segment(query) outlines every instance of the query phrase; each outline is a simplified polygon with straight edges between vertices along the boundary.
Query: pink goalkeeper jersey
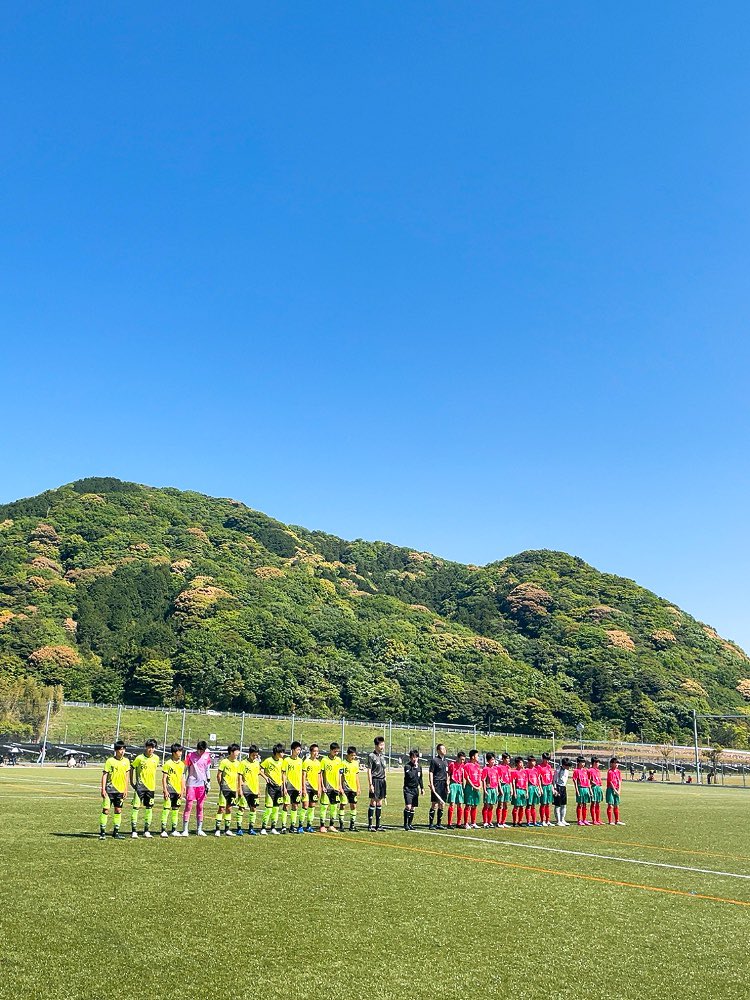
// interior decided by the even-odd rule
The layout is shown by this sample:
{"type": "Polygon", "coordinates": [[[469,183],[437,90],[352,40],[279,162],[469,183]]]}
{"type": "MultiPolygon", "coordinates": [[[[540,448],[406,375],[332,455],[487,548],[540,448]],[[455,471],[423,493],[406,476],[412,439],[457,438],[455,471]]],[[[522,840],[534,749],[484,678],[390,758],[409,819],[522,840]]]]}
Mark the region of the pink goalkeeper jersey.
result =
{"type": "Polygon", "coordinates": [[[591,785],[601,786],[602,783],[601,778],[601,774],[598,768],[592,768],[587,769],[590,777],[591,785]]]}
{"type": "Polygon", "coordinates": [[[607,773],[607,787],[612,788],[614,791],[619,792],[621,785],[621,773],[619,769],[609,769],[607,773]]]}
{"type": "Polygon", "coordinates": [[[514,769],[511,773],[511,777],[517,788],[523,790],[527,789],[528,785],[528,772],[524,769],[514,769]]]}
{"type": "Polygon", "coordinates": [[[588,769],[584,768],[575,768],[572,773],[572,781],[580,787],[589,788],[590,786],[590,777],[588,769]]]}
{"type": "Polygon", "coordinates": [[[499,769],[497,765],[485,766],[481,772],[481,779],[485,782],[487,787],[495,789],[499,784],[499,769]]]}
{"type": "Polygon", "coordinates": [[[479,787],[480,784],[482,768],[477,762],[471,761],[467,761],[464,767],[465,778],[475,787],[479,787]]]}
{"type": "Polygon", "coordinates": [[[501,763],[497,765],[497,769],[499,777],[500,783],[506,785],[511,784],[511,770],[509,765],[501,763]]]}
{"type": "Polygon", "coordinates": [[[187,774],[186,785],[189,788],[202,787],[208,782],[211,763],[211,756],[207,751],[200,755],[194,752],[189,752],[186,757],[185,761],[187,774]]]}
{"type": "Polygon", "coordinates": [[[464,773],[465,765],[461,764],[456,761],[453,761],[448,764],[448,770],[450,781],[451,783],[455,783],[463,785],[464,779],[464,773]]]}

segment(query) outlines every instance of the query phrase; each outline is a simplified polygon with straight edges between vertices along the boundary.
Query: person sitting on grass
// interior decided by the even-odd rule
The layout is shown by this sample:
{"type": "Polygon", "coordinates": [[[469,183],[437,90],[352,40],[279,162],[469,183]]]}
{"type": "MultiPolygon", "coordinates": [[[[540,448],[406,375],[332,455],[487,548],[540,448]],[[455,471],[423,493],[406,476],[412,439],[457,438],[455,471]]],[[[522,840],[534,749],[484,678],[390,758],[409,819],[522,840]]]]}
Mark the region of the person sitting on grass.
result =
{"type": "Polygon", "coordinates": [[[106,834],[106,829],[110,807],[113,811],[113,839],[123,839],[120,833],[121,817],[123,804],[127,791],[131,762],[125,755],[126,744],[121,739],[114,743],[113,754],[105,762],[101,780],[101,790],[102,804],[99,829],[99,839],[104,841],[106,834]]]}

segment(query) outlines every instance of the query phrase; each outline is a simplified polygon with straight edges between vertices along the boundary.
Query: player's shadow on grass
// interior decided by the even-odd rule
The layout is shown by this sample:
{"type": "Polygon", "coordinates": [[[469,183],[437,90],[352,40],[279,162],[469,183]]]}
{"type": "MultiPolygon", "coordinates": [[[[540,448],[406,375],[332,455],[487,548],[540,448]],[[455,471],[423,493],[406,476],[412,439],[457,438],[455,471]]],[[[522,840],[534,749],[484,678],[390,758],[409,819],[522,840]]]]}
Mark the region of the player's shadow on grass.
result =
{"type": "Polygon", "coordinates": [[[98,833],[86,832],[52,832],[50,836],[57,837],[67,838],[98,839],[99,837],[98,833]]]}

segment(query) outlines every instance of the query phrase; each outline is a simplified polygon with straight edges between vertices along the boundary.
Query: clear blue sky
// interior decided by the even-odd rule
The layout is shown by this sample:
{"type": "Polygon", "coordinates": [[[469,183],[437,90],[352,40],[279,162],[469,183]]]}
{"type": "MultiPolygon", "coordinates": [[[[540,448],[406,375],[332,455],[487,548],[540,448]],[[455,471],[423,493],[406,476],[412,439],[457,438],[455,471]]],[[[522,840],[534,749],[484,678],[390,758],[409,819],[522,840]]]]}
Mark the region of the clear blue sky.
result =
{"type": "Polygon", "coordinates": [[[480,564],[526,548],[559,548],[645,584],[750,648],[747,503],[750,274],[750,7],[747,3],[524,4],[434,3],[22,4],[2,14],[2,198],[0,202],[0,381],[4,413],[0,500],[15,499],[93,473],[235,497],[286,521],[354,537],[382,538],[480,564]]]}

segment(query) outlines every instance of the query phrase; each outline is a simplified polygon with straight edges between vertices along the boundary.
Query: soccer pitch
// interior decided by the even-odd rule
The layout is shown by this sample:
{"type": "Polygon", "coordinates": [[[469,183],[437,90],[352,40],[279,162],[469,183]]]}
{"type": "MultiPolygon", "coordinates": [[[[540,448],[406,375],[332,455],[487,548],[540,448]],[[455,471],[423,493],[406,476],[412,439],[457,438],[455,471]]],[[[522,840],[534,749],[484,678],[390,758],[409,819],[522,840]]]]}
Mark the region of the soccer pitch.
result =
{"type": "MultiPolygon", "coordinates": [[[[747,996],[750,974],[746,935],[750,919],[750,795],[740,790],[624,783],[622,827],[403,833],[400,775],[389,775],[388,832],[254,838],[97,840],[99,766],[81,770],[29,766],[0,769],[0,998],[57,1000],[229,998],[259,996],[268,1000],[458,999],[509,995],[517,1000],[707,1000],[728,995],[747,996]]],[[[207,830],[212,828],[216,793],[207,810],[207,830]]],[[[426,800],[422,799],[416,821],[426,823],[426,800]]],[[[130,832],[127,807],[122,831],[130,832]]]]}

